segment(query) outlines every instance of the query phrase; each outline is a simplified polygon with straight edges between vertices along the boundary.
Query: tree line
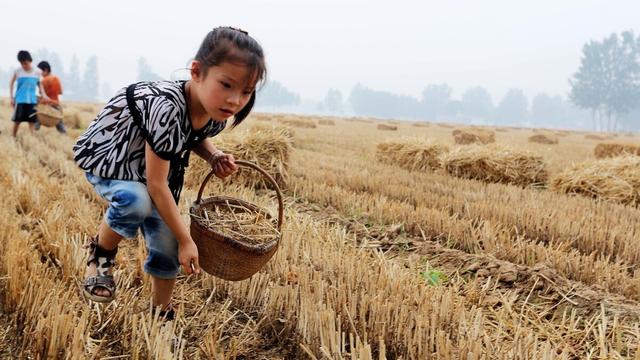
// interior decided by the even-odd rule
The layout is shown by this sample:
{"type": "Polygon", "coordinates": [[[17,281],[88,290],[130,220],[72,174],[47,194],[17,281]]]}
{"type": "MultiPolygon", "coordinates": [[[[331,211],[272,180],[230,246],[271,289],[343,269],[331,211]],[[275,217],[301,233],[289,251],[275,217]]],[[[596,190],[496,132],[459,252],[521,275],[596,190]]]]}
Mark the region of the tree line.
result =
{"type": "Polygon", "coordinates": [[[449,121],[498,125],[511,125],[545,127],[579,127],[605,131],[624,130],[640,130],[640,36],[636,38],[631,30],[618,34],[614,33],[600,41],[591,41],[583,46],[580,68],[568,79],[571,89],[566,99],[559,95],[539,93],[529,102],[522,89],[510,89],[496,105],[486,89],[480,86],[467,89],[459,100],[451,97],[453,90],[448,84],[433,84],[425,87],[420,98],[416,98],[368,88],[360,84],[356,85],[344,101],[340,90],[330,89],[317,109],[330,113],[341,113],[350,107],[352,112],[357,115],[390,118],[402,118],[416,120],[449,121]]]}
{"type": "MultiPolygon", "coordinates": [[[[570,92],[565,96],[539,93],[529,101],[522,89],[510,89],[496,104],[487,89],[479,85],[465,90],[460,98],[452,98],[453,89],[448,84],[430,84],[424,88],[419,98],[370,88],[358,83],[345,98],[338,89],[329,89],[324,98],[316,103],[314,111],[327,114],[368,116],[386,118],[473,123],[477,124],[546,127],[567,127],[590,128],[596,130],[640,130],[640,36],[636,38],[633,32],[627,31],[619,35],[614,33],[600,41],[591,41],[584,45],[579,69],[569,78],[570,92]]],[[[98,58],[94,55],[88,58],[81,72],[79,58],[73,55],[69,68],[65,68],[62,61],[56,52],[43,49],[35,52],[34,61],[47,60],[51,64],[53,71],[63,82],[66,99],[90,101],[97,101],[102,91],[102,98],[112,96],[108,83],[99,84],[98,58]]],[[[260,90],[256,106],[265,108],[295,107],[301,103],[300,95],[276,81],[270,80],[260,90]]],[[[138,59],[138,81],[160,80],[166,78],[153,71],[148,61],[142,57],[138,59]]],[[[12,72],[0,69],[0,82],[8,83],[12,72]]]]}

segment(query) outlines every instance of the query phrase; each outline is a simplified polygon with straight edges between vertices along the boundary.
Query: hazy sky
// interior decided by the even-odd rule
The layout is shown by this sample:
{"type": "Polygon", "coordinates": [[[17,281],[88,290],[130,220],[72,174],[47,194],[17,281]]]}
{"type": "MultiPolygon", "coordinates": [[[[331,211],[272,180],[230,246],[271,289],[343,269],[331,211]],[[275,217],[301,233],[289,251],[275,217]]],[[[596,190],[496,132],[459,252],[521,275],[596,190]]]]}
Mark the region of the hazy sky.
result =
{"type": "Polygon", "coordinates": [[[479,85],[486,87],[497,102],[510,87],[522,88],[530,98],[538,92],[566,95],[568,88],[567,78],[578,69],[583,43],[593,39],[599,40],[613,32],[628,30],[640,31],[640,0],[547,0],[525,1],[491,0],[408,1],[402,0],[312,0],[258,0],[165,2],[157,1],[14,1],[0,4],[0,69],[18,66],[15,56],[18,50],[46,48],[58,52],[67,68],[73,54],[77,54],[83,67],[88,56],[98,55],[100,82],[107,81],[113,90],[136,80],[138,57],[145,56],[155,72],[168,77],[194,55],[204,35],[214,26],[229,25],[244,28],[261,43],[266,52],[270,78],[301,94],[303,98],[321,99],[330,87],[339,88],[346,97],[357,81],[368,87],[419,97],[426,84],[446,82],[454,88],[454,96],[459,97],[467,87],[479,85]]]}

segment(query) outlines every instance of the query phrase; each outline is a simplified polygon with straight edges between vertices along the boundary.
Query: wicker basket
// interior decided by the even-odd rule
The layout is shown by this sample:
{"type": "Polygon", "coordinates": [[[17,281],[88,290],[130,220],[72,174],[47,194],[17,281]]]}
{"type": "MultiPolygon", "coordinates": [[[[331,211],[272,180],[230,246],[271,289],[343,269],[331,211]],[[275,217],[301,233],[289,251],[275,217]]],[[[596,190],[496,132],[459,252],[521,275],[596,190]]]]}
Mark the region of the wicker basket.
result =
{"type": "Polygon", "coordinates": [[[57,125],[63,119],[63,115],[62,111],[55,108],[51,106],[41,104],[37,106],[37,118],[41,125],[48,127],[53,127],[57,125]]]}
{"type": "MultiPolygon", "coordinates": [[[[276,252],[281,239],[281,234],[275,240],[262,244],[249,244],[202,225],[197,219],[196,215],[204,208],[213,208],[229,204],[242,206],[252,211],[264,213],[268,219],[274,219],[266,210],[254,204],[235,198],[223,196],[216,196],[202,199],[203,189],[214,174],[211,170],[204,180],[199,190],[197,199],[192,205],[190,209],[191,224],[190,233],[198,249],[200,267],[208,273],[215,276],[226,280],[237,281],[247,279],[261,269],[276,252]]],[[[259,172],[272,184],[277,196],[279,208],[278,213],[277,228],[280,232],[283,220],[283,201],[281,192],[275,180],[265,171],[257,165],[247,161],[235,160],[237,165],[251,168],[259,172]]]]}

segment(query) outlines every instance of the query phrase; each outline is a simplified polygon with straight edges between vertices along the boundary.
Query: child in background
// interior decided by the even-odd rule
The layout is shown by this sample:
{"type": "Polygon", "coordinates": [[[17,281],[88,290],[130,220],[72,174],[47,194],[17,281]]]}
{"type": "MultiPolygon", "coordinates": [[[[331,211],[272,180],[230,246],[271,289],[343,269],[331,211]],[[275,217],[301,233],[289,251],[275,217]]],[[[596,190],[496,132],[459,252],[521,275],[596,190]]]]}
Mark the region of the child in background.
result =
{"type": "Polygon", "coordinates": [[[120,90],[80,137],[74,147],[74,158],[98,193],[109,202],[105,217],[89,246],[89,255],[83,288],[85,296],[93,301],[106,302],[113,300],[116,289],[112,274],[118,243],[124,238],[134,238],[140,227],[146,243],[148,254],[143,270],[151,275],[152,305],[168,318],[174,317],[170,302],[180,265],[187,274],[200,272],[197,248],[187,227],[183,222],[177,205],[183,182],[184,171],[191,151],[208,161],[217,176],[223,179],[237,170],[233,156],[220,151],[208,140],[223,130],[229,117],[234,117],[233,126],[238,126],[249,114],[256,99],[256,85],[264,79],[266,70],[262,47],[244,31],[228,27],[217,27],[207,34],[190,66],[191,81],[161,81],[136,83],[120,90]]]}
{"type": "MultiPolygon", "coordinates": [[[[59,96],[62,95],[62,86],[60,80],[57,76],[51,74],[51,69],[50,64],[46,61],[42,61],[36,66],[42,71],[42,77],[41,84],[50,100],[44,100],[40,101],[44,104],[49,105],[62,112],[62,108],[60,105],[60,101],[59,96]]],[[[61,120],[55,125],[58,132],[65,134],[66,130],[63,121],[61,120]]]]}
{"type": "Polygon", "coordinates": [[[16,70],[11,78],[9,87],[11,106],[14,107],[13,120],[14,124],[12,134],[15,138],[21,122],[27,122],[29,125],[29,130],[33,133],[35,129],[35,125],[37,121],[35,105],[38,101],[36,92],[39,87],[42,97],[45,101],[49,100],[47,94],[44,90],[40,81],[41,77],[41,71],[32,67],[32,57],[28,51],[22,50],[18,52],[17,58],[20,63],[21,67],[16,70]],[[14,98],[14,83],[17,83],[16,89],[14,98]]]}

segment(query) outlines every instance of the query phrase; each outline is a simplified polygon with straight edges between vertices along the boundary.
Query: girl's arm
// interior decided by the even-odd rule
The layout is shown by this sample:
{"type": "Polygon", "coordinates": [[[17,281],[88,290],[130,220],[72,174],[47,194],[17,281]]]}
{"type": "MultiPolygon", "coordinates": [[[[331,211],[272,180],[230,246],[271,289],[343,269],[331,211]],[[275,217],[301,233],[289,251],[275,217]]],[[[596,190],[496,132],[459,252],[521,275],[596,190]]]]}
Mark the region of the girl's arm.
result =
{"type": "Polygon", "coordinates": [[[177,239],[179,248],[178,251],[179,261],[186,273],[191,275],[192,271],[191,265],[193,262],[195,273],[199,273],[200,269],[198,259],[198,250],[186,226],[183,222],[178,209],[168,185],[167,181],[170,163],[156,155],[147,142],[145,145],[145,159],[146,165],[147,187],[150,196],[160,215],[177,239]]]}
{"type": "Polygon", "coordinates": [[[12,107],[15,106],[14,91],[14,84],[16,80],[16,74],[14,73],[12,77],[11,77],[9,89],[10,97],[10,102],[12,107]]]}
{"type": "Polygon", "coordinates": [[[237,169],[233,155],[225,153],[215,147],[212,142],[207,139],[203,139],[193,150],[196,154],[208,162],[211,166],[216,176],[223,178],[233,174],[237,169]]]}
{"type": "Polygon", "coordinates": [[[45,99],[45,103],[49,102],[50,99],[44,89],[43,84],[42,86],[42,81],[39,81],[38,84],[41,95],[43,99],[44,101],[45,99]]]}

